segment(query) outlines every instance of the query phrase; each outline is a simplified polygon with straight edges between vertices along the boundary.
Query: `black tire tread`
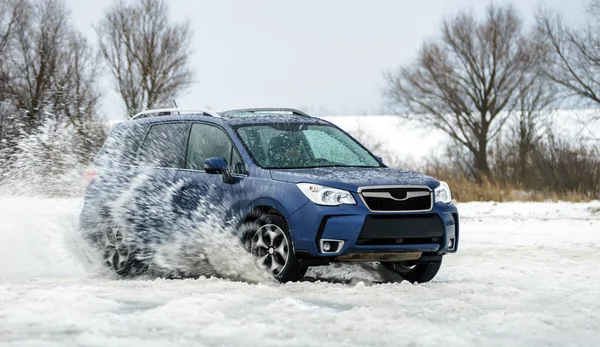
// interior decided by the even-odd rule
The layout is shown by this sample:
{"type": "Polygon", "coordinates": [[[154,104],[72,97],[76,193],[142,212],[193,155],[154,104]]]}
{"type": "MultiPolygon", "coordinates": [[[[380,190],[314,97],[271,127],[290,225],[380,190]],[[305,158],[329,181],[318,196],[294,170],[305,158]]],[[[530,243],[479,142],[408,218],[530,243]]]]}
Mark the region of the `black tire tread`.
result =
{"type": "Polygon", "coordinates": [[[395,270],[395,263],[390,263],[386,264],[389,269],[399,274],[403,279],[412,283],[425,283],[430,281],[436,276],[439,271],[441,267],[442,262],[441,261],[437,262],[431,262],[417,263],[413,269],[407,273],[401,273],[395,270]]]}

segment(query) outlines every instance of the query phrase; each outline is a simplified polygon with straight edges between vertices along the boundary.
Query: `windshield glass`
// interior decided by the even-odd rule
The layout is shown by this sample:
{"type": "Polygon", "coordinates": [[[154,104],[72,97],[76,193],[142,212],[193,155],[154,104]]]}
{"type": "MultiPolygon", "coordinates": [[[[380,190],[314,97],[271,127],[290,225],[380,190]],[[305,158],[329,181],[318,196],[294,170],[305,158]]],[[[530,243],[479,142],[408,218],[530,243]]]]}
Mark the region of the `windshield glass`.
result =
{"type": "Polygon", "coordinates": [[[243,126],[237,128],[238,133],[258,165],[264,168],[284,168],[288,169],[295,168],[332,167],[338,166],[347,167],[378,167],[382,166],[374,157],[354,140],[335,127],[326,125],[285,123],[287,124],[267,124],[243,126]]]}

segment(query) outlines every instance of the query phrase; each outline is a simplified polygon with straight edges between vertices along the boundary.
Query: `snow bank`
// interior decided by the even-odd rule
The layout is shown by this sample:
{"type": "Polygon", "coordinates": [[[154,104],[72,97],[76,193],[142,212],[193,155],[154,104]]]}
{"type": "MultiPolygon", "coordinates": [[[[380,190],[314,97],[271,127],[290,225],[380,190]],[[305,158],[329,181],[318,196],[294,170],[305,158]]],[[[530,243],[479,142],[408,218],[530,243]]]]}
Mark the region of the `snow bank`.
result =
{"type": "Polygon", "coordinates": [[[519,202],[507,202],[503,203],[491,202],[469,202],[460,204],[461,219],[493,218],[508,219],[531,219],[554,220],[564,219],[577,220],[600,219],[600,201],[593,201],[584,203],[559,202],[545,203],[519,202]]]}

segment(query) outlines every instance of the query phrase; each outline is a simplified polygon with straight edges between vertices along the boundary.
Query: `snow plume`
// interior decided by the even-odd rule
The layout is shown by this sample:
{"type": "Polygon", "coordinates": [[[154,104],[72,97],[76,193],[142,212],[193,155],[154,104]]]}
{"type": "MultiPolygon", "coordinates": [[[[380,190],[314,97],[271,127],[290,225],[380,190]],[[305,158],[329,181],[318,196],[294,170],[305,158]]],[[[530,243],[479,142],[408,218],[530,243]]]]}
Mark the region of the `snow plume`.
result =
{"type": "MultiPolygon", "coordinates": [[[[63,117],[50,117],[43,120],[38,128],[28,133],[22,132],[17,141],[11,146],[2,149],[0,156],[2,160],[2,169],[0,169],[0,194],[7,195],[52,196],[81,196],[81,175],[85,167],[89,150],[85,145],[89,140],[83,127],[76,127],[63,117]]],[[[99,133],[105,130],[98,128],[99,133]]]]}
{"type": "MultiPolygon", "coordinates": [[[[246,232],[253,228],[253,223],[244,221],[245,212],[238,215],[231,213],[238,194],[226,194],[216,185],[199,189],[182,190],[183,185],[189,183],[182,180],[175,182],[169,174],[158,170],[148,169],[138,172],[133,178],[126,174],[99,172],[96,184],[105,188],[101,191],[94,192],[95,198],[99,199],[102,211],[91,211],[89,218],[95,220],[92,224],[97,226],[85,231],[82,235],[82,249],[91,243],[84,240],[102,239],[103,233],[109,225],[118,226],[128,244],[133,252],[140,271],[134,271],[133,275],[174,278],[213,276],[252,282],[273,282],[272,276],[256,263],[255,258],[246,250],[242,241],[246,232]],[[221,198],[217,204],[202,197],[221,193],[221,198]],[[196,207],[182,208],[183,204],[196,207]]],[[[87,249],[86,259],[91,262],[92,268],[101,269],[105,267],[100,249],[103,244],[91,241],[92,247],[87,249]]]]}

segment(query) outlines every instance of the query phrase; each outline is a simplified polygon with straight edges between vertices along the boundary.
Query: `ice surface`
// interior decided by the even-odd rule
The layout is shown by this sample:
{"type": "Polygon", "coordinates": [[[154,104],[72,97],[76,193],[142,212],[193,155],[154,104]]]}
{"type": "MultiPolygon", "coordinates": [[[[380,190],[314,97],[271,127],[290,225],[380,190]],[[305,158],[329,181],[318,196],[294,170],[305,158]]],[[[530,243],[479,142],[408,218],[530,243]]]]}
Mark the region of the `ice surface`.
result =
{"type": "Polygon", "coordinates": [[[0,345],[87,346],[191,346],[331,346],[597,346],[600,342],[600,202],[578,204],[564,203],[469,203],[460,205],[462,233],[459,253],[447,257],[438,276],[429,284],[388,283],[378,284],[372,281],[382,280],[362,267],[340,266],[310,271],[308,281],[283,285],[250,283],[208,278],[193,280],[112,280],[88,274],[73,252],[72,238],[81,204],[79,200],[0,197],[0,345]]]}

